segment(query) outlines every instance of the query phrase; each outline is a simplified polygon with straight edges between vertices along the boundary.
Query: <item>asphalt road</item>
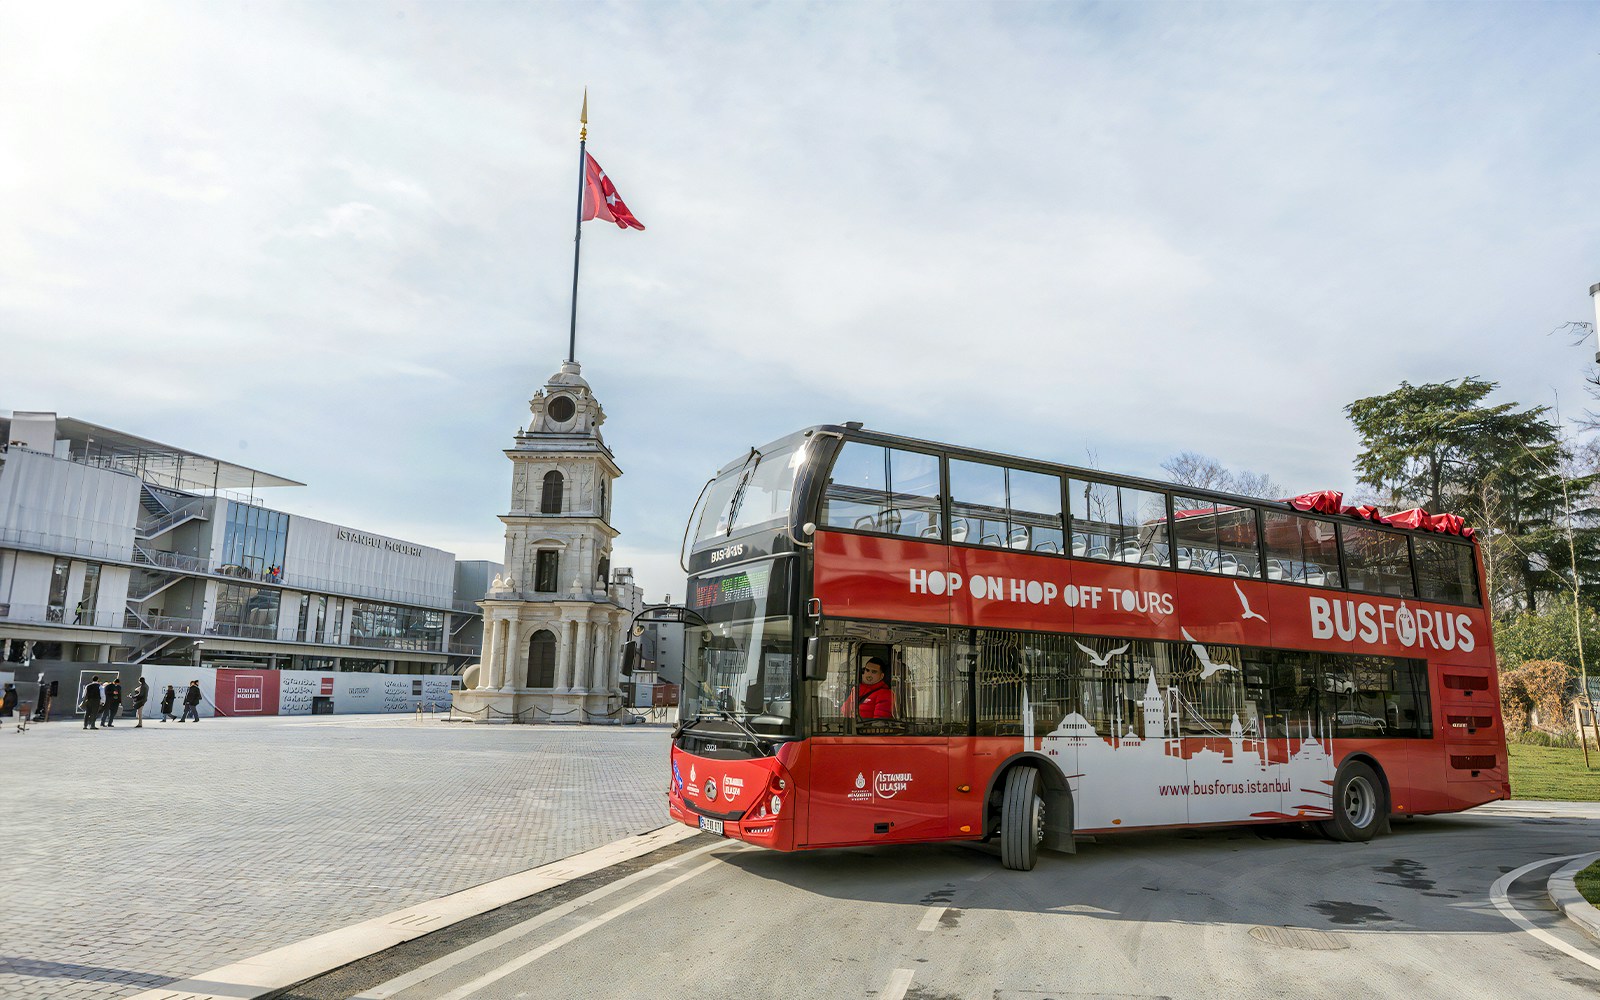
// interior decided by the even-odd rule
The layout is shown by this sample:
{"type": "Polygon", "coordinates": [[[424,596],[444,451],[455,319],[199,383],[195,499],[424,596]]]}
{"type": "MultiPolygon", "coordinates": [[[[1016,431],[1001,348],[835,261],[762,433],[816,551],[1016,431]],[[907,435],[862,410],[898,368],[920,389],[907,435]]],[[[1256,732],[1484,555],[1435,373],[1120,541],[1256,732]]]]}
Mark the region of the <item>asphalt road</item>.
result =
{"type": "Polygon", "coordinates": [[[1168,834],[1133,834],[1082,844],[1077,855],[1046,855],[1033,873],[1003,871],[993,851],[973,846],[940,845],[777,854],[702,835],[639,863],[492,914],[447,936],[432,936],[291,991],[289,997],[446,1000],[561,997],[842,997],[1013,1000],[1098,997],[1251,997],[1360,996],[1589,998],[1600,994],[1600,947],[1558,918],[1543,892],[1550,864],[1512,882],[1501,901],[1578,954],[1568,954],[1514,924],[1490,897],[1496,880],[1529,863],[1600,849],[1600,811],[1592,806],[1531,805],[1404,822],[1369,845],[1336,844],[1283,828],[1237,828],[1168,834]]]}

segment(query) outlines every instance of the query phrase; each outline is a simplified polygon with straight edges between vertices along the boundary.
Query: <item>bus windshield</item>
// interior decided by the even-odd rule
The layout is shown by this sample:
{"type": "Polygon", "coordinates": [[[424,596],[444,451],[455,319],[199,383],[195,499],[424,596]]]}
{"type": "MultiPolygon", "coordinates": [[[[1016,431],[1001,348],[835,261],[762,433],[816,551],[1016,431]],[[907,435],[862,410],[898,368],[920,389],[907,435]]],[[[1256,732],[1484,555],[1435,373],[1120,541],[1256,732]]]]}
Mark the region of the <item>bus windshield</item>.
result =
{"type": "Polygon", "coordinates": [[[690,580],[689,605],[699,619],[686,627],[680,718],[687,720],[730,713],[754,730],[765,735],[786,735],[794,732],[791,707],[794,650],[788,576],[795,570],[792,556],[750,562],[690,580]]]}
{"type": "Polygon", "coordinates": [[[765,454],[753,450],[744,465],[721,474],[711,485],[699,515],[695,533],[695,544],[714,541],[772,521],[788,517],[795,476],[807,459],[807,447],[788,444],[773,449],[765,454]]]}
{"type": "Polygon", "coordinates": [[[793,651],[791,620],[785,616],[738,622],[711,623],[687,627],[680,718],[687,720],[719,716],[726,711],[762,735],[788,735],[793,733],[792,701],[793,651]]]}

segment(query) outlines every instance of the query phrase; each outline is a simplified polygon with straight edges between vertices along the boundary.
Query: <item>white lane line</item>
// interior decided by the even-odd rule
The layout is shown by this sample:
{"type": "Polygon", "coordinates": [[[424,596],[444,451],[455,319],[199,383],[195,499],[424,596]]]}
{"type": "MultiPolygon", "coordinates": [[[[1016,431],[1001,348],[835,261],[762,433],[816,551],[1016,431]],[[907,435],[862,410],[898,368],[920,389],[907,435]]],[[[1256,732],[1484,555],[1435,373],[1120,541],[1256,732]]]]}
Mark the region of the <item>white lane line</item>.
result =
{"type": "Polygon", "coordinates": [[[897,969],[892,974],[881,995],[883,1000],[902,1000],[909,988],[914,975],[913,970],[905,969],[897,969]]]}
{"type": "Polygon", "coordinates": [[[624,877],[579,897],[545,911],[491,936],[356,995],[350,1000],[386,1000],[413,986],[433,978],[461,964],[500,947],[546,924],[566,916],[579,909],[597,902],[652,875],[677,866],[695,857],[728,845],[725,840],[702,847],[624,877]]]}
{"type": "Polygon", "coordinates": [[[932,906],[925,914],[918,926],[917,930],[923,932],[930,932],[935,930],[948,907],[944,906],[932,906]]]}
{"type": "Polygon", "coordinates": [[[598,916],[524,955],[493,970],[442,996],[437,1000],[465,1000],[489,985],[544,957],[557,949],[669,891],[678,885],[722,864],[720,860],[712,860],[661,885],[624,904],[598,916]]]}
{"type": "Polygon", "coordinates": [[[1499,911],[1522,930],[1541,941],[1596,969],[1600,969],[1600,959],[1571,946],[1554,935],[1536,927],[1519,913],[1509,901],[1506,893],[1510,885],[1523,875],[1537,868],[1585,857],[1589,851],[1585,853],[1547,859],[1530,863],[1503,876],[1491,886],[1490,900],[1499,911]]]}

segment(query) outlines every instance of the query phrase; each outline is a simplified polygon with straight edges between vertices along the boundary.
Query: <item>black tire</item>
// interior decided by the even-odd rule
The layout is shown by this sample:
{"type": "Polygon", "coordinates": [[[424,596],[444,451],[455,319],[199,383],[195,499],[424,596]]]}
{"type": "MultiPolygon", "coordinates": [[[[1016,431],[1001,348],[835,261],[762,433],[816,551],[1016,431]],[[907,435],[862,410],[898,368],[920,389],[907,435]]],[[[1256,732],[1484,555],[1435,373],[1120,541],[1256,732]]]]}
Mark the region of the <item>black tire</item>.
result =
{"type": "Polygon", "coordinates": [[[1035,867],[1045,830],[1045,804],[1039,793],[1040,784],[1038,772],[1034,768],[1022,766],[1009,771],[1006,778],[1001,813],[1001,857],[1004,867],[1011,870],[1028,871],[1035,867]]]}
{"type": "Polygon", "coordinates": [[[1326,836],[1339,841],[1364,843],[1370,841],[1382,827],[1387,817],[1387,803],[1382,785],[1376,773],[1369,765],[1356,761],[1349,761],[1340,767],[1334,783],[1332,801],[1333,816],[1319,825],[1326,836]]]}

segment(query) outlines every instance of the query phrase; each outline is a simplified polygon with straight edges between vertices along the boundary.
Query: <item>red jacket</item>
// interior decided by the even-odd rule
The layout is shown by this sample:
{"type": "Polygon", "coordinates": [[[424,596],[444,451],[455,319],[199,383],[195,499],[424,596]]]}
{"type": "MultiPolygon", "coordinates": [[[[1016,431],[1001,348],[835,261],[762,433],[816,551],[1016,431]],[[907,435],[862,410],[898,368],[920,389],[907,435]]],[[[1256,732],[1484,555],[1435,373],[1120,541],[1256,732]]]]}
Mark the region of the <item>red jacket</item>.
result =
{"type": "Polygon", "coordinates": [[[894,713],[894,696],[887,683],[881,682],[872,685],[860,684],[845,701],[842,707],[842,714],[848,717],[858,717],[862,719],[883,719],[892,717],[894,713]]]}

